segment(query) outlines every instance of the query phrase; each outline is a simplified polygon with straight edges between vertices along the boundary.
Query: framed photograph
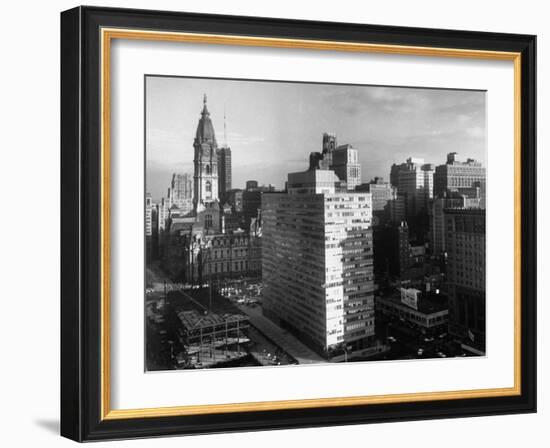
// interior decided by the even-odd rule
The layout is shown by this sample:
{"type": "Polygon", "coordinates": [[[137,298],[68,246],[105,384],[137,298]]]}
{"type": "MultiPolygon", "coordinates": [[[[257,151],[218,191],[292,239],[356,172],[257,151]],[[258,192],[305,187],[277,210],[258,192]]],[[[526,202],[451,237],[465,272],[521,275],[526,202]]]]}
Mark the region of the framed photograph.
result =
{"type": "Polygon", "coordinates": [[[80,7],[61,13],[61,117],[62,223],[61,434],[76,441],[536,412],[536,271],[535,36],[88,7],[80,7]]]}

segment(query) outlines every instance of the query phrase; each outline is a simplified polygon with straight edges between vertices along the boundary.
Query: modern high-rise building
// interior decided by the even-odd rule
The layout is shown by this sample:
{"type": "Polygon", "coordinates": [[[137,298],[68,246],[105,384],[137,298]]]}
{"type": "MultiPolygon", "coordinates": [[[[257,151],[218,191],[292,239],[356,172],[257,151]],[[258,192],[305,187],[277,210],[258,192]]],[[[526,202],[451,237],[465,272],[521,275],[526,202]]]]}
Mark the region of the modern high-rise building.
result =
{"type": "Polygon", "coordinates": [[[397,165],[393,163],[390,175],[392,185],[396,187],[398,194],[405,196],[407,219],[414,217],[421,213],[427,213],[429,208],[429,202],[433,197],[434,165],[424,163],[424,159],[411,157],[404,163],[397,165]]]}
{"type": "Polygon", "coordinates": [[[448,283],[449,311],[449,333],[462,343],[462,346],[477,354],[485,354],[485,328],[486,322],[485,301],[486,232],[485,209],[445,209],[445,241],[448,257],[447,273],[448,283]]]}
{"type": "Polygon", "coordinates": [[[217,150],[218,164],[218,177],[219,197],[221,202],[224,203],[227,201],[227,193],[231,190],[232,186],[232,168],[231,149],[227,146],[223,146],[217,150]]]}
{"type": "Polygon", "coordinates": [[[193,175],[186,173],[178,174],[174,173],[168,190],[167,199],[167,207],[171,208],[175,205],[182,213],[187,213],[193,210],[193,175]]]}
{"type": "Polygon", "coordinates": [[[456,151],[448,154],[446,164],[437,166],[435,170],[434,181],[434,196],[442,197],[446,192],[466,188],[472,187],[475,183],[479,183],[483,196],[485,190],[486,170],[479,161],[469,158],[463,163],[458,159],[456,151]]]}
{"type": "Polygon", "coordinates": [[[263,308],[265,315],[283,327],[288,328],[319,353],[328,358],[346,353],[359,352],[371,346],[374,336],[374,303],[373,248],[371,224],[372,214],[371,195],[366,193],[338,191],[339,179],[332,170],[312,169],[304,172],[288,174],[287,192],[265,193],[262,198],[262,252],[263,308]]]}

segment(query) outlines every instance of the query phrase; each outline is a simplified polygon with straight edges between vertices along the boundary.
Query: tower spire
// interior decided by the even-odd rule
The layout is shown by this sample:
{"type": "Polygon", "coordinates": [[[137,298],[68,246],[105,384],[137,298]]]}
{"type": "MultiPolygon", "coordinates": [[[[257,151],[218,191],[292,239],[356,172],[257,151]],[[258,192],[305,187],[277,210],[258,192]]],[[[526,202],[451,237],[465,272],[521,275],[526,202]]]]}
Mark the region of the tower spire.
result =
{"type": "Polygon", "coordinates": [[[227,147],[227,143],[226,126],[226,114],[225,103],[224,106],[224,147],[227,147]]]}

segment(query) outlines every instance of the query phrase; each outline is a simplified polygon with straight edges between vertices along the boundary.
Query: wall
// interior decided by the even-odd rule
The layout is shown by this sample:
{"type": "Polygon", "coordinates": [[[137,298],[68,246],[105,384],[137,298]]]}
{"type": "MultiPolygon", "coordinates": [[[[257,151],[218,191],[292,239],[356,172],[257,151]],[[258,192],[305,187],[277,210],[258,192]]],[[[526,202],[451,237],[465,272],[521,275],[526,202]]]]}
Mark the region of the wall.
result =
{"type": "MultiPolygon", "coordinates": [[[[1,190],[4,198],[3,217],[0,221],[2,278],[1,289],[3,317],[0,325],[2,368],[0,372],[0,411],[3,423],[0,438],[5,446],[68,446],[73,443],[58,437],[59,311],[59,11],[75,6],[76,2],[59,0],[47,2],[30,1],[4,2],[2,10],[2,57],[0,109],[2,128],[1,190]]],[[[550,27],[544,1],[474,1],[448,2],[428,1],[356,2],[349,0],[334,2],[280,0],[271,2],[210,0],[205,2],[161,1],[91,1],[87,4],[217,13],[358,22],[380,24],[526,33],[538,34],[539,182],[539,230],[549,226],[547,191],[550,185],[549,176],[543,178],[542,167],[550,163],[550,155],[543,151],[546,132],[544,124],[550,121],[548,90],[545,84],[550,56],[546,39],[550,37],[550,27]],[[541,208],[544,194],[547,207],[541,208]]],[[[197,447],[214,446],[297,446],[301,445],[337,446],[347,442],[376,446],[438,446],[455,447],[492,445],[502,447],[524,445],[542,446],[549,435],[549,394],[544,382],[544,374],[548,369],[548,354],[542,359],[542,347],[550,344],[549,331],[540,329],[539,358],[539,414],[531,415],[398,423],[360,426],[222,435],[121,442],[116,445],[99,444],[94,446],[143,446],[168,447],[187,443],[197,447]]],[[[547,253],[550,249],[548,233],[539,232],[539,330],[542,319],[550,317],[541,300],[549,293],[547,253]]]]}

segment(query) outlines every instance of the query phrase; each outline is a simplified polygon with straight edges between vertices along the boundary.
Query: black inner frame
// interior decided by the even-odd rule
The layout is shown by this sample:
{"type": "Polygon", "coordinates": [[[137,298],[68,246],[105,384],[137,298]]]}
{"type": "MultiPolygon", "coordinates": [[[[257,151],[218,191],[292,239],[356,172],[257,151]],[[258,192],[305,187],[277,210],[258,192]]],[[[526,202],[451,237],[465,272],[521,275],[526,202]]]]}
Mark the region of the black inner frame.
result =
{"type": "Polygon", "coordinates": [[[154,436],[287,428],[536,412],[536,70],[536,36],[524,35],[276,19],[90,7],[77,7],[61,14],[61,356],[61,435],[79,441],[148,437],[154,436]],[[101,420],[101,348],[100,344],[101,276],[100,233],[101,229],[100,124],[101,83],[100,27],[242,35],[265,37],[324,40],[515,52],[521,53],[521,385],[521,395],[497,397],[285,410],[113,420],[101,420]]]}

